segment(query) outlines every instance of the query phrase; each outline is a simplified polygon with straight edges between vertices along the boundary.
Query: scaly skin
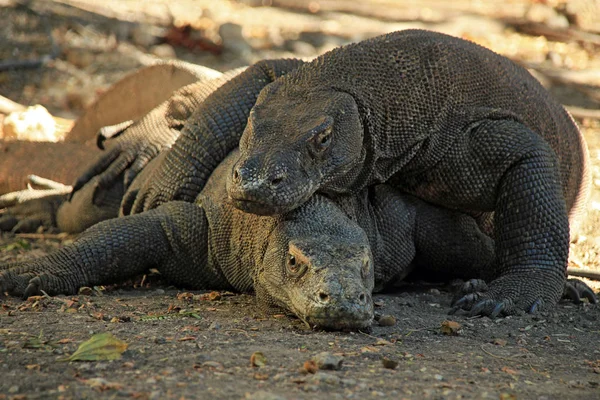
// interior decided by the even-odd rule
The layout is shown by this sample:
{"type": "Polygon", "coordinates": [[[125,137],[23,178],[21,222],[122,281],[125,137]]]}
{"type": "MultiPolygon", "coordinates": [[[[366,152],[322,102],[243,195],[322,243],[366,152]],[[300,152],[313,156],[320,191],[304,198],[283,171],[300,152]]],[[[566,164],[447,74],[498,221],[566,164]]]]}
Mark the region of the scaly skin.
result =
{"type": "Polygon", "coordinates": [[[240,141],[241,156],[228,181],[228,191],[234,205],[242,210],[259,214],[283,213],[296,208],[318,191],[333,196],[357,192],[368,186],[384,182],[433,204],[477,216],[488,223],[496,243],[497,265],[487,293],[458,302],[463,307],[484,315],[514,314],[523,310],[530,312],[553,306],[560,298],[564,288],[569,244],[569,215],[574,216],[584,205],[589,189],[586,147],[582,137],[569,115],[526,70],[507,59],[470,42],[433,32],[412,30],[393,33],[336,49],[296,69],[263,89],[249,115],[249,121],[240,141]]]}

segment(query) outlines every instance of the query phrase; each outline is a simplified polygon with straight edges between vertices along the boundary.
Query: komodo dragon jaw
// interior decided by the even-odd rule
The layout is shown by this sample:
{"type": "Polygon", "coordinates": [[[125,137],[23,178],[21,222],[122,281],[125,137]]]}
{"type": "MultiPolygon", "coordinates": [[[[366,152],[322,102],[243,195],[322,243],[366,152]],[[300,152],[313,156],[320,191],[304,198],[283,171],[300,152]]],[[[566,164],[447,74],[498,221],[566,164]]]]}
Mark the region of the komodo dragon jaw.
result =
{"type": "Polygon", "coordinates": [[[287,247],[283,247],[280,240],[271,241],[271,248],[267,250],[263,263],[264,268],[256,276],[254,284],[258,302],[264,306],[278,306],[293,313],[311,328],[341,330],[355,330],[369,327],[374,319],[373,303],[371,294],[374,286],[374,274],[373,257],[367,239],[363,236],[348,238],[326,234],[313,237],[293,238],[287,247]]]}
{"type": "Polygon", "coordinates": [[[362,151],[363,131],[356,103],[350,95],[332,90],[326,90],[288,95],[289,103],[282,107],[265,94],[277,92],[278,86],[276,81],[262,92],[250,114],[240,147],[240,157],[227,180],[227,189],[229,197],[236,208],[259,215],[272,215],[291,211],[308,200],[323,185],[329,183],[327,193],[350,193],[347,189],[337,192],[334,183],[338,177],[345,176],[344,186],[348,183],[346,177],[348,172],[361,163],[363,155],[362,151]],[[273,142],[273,137],[277,137],[277,146],[273,142]],[[337,140],[338,136],[345,140],[337,140]]]}

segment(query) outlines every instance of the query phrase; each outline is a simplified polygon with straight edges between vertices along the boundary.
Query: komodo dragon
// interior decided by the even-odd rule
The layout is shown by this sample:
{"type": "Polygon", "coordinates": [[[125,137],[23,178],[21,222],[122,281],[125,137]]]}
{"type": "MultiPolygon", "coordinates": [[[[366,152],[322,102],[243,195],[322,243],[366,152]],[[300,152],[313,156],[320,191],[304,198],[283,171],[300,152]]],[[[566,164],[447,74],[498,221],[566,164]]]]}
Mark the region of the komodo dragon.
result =
{"type": "MultiPolygon", "coordinates": [[[[164,61],[156,60],[153,64],[137,70],[121,79],[104,92],[94,104],[85,111],[65,137],[65,142],[53,143],[0,140],[0,150],[2,154],[0,161],[0,194],[12,192],[23,188],[28,174],[41,175],[54,181],[70,183],[80,176],[93,158],[99,154],[96,145],[96,134],[101,127],[118,124],[122,126],[124,121],[139,119],[151,110],[171,97],[174,91],[186,85],[200,81],[222,77],[220,72],[201,66],[175,60],[164,61]]],[[[22,111],[25,107],[0,97],[0,113],[6,114],[15,111],[22,111]]],[[[176,138],[164,137],[170,130],[165,129],[163,135],[150,135],[155,147],[170,145],[176,138]],[[164,138],[165,143],[159,143],[164,138]]],[[[140,140],[139,145],[140,158],[147,158],[153,150],[142,147],[145,142],[140,140]]],[[[111,149],[114,153],[116,147],[123,147],[120,140],[114,140],[111,149]]],[[[177,116],[187,120],[188,115],[182,113],[186,110],[182,108],[177,116]]],[[[128,151],[133,151],[133,146],[127,144],[128,151]]],[[[194,104],[188,108],[193,109],[194,104]]]]}
{"type": "MultiPolygon", "coordinates": [[[[0,231],[10,231],[14,233],[35,232],[39,227],[54,228],[62,232],[79,233],[96,223],[117,216],[124,194],[137,174],[156,156],[176,140],[185,121],[205,98],[223,84],[241,72],[243,68],[232,70],[217,76],[199,66],[195,70],[186,63],[172,63],[143,69],[119,82],[87,113],[77,122],[69,137],[82,138],[84,132],[98,127],[99,120],[116,124],[98,129],[95,141],[102,150],[107,143],[107,149],[91,162],[87,161],[75,181],[72,192],[67,196],[58,194],[46,196],[43,190],[25,190],[0,196],[0,208],[11,205],[11,201],[21,203],[5,210],[0,217],[0,231]],[[173,92],[171,96],[138,120],[119,122],[107,109],[110,103],[118,102],[126,91],[143,84],[140,80],[151,77],[159,78],[169,72],[173,81],[167,87],[173,87],[188,76],[181,77],[182,72],[195,71],[196,81],[173,92]],[[79,191],[87,183],[93,186],[93,190],[79,191]],[[39,200],[26,201],[30,197],[43,197],[39,200]]],[[[121,110],[117,115],[123,118],[136,118],[139,113],[130,110],[126,114],[121,110]]],[[[65,164],[74,167],[73,159],[62,153],[62,159],[69,159],[65,164]]],[[[44,154],[37,158],[39,164],[48,166],[44,154]]],[[[147,95],[152,98],[158,98],[158,94],[151,91],[147,95]]],[[[72,138],[69,143],[63,143],[60,148],[70,148],[72,138]]],[[[51,161],[60,166],[62,162],[50,156],[51,161]]],[[[134,200],[136,191],[132,190],[129,198],[134,200]]],[[[27,171],[26,165],[20,165],[19,169],[27,171]]],[[[46,144],[48,149],[58,144],[46,144]]],[[[37,149],[42,144],[36,143],[33,148],[37,149]]],[[[145,91],[138,87],[138,93],[145,91]]]]}
{"type": "Polygon", "coordinates": [[[386,182],[433,204],[477,216],[481,228],[495,238],[498,265],[487,293],[466,295],[457,304],[475,314],[495,316],[552,307],[560,298],[565,280],[569,245],[569,215],[574,218],[584,206],[590,189],[586,144],[571,117],[526,70],[504,57],[468,41],[429,31],[411,30],[393,33],[335,49],[308,63],[292,60],[259,62],[209,96],[189,120],[153,178],[139,192],[132,209],[135,213],[174,199],[192,201],[201,189],[209,173],[239,141],[241,156],[229,179],[228,193],[237,208],[262,215],[294,210],[317,191],[333,196],[357,192],[369,185],[386,182]]]}
{"type": "MultiPolygon", "coordinates": [[[[295,314],[311,326],[336,329],[361,328],[369,325],[373,317],[372,290],[403,278],[415,267],[447,270],[448,275],[484,278],[494,258],[492,240],[479,231],[473,218],[464,214],[436,207],[382,185],[371,188],[356,196],[340,197],[335,201],[318,194],[296,210],[281,216],[260,216],[236,210],[227,199],[225,180],[237,158],[236,151],[215,170],[195,204],[173,201],[146,212],[100,222],[83,233],[77,241],[46,257],[0,266],[0,292],[29,296],[43,290],[50,294],[75,293],[80,286],[112,283],[143,272],[154,265],[167,280],[181,287],[255,291],[260,304],[279,306],[295,314]]],[[[148,178],[154,165],[149,165],[134,182],[148,178]]],[[[83,188],[92,191],[92,184],[83,188]]]]}

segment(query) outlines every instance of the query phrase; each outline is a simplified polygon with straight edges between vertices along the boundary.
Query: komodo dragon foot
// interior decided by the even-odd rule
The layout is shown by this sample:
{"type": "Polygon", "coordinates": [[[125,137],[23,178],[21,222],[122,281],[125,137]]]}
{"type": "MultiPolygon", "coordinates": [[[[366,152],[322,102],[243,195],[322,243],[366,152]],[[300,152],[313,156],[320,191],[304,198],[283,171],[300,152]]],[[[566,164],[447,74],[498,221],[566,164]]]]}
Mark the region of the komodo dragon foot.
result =
{"type": "MultiPolygon", "coordinates": [[[[465,282],[457,291],[452,301],[452,308],[449,314],[453,314],[461,310],[468,311],[468,316],[482,315],[494,318],[500,315],[510,314],[520,309],[521,303],[516,304],[509,298],[501,300],[497,300],[490,292],[487,284],[482,279],[472,279],[465,282]]],[[[591,288],[581,280],[577,279],[570,279],[565,282],[562,298],[570,300],[577,304],[581,303],[583,299],[587,299],[590,303],[594,304],[598,303],[598,299],[591,288]]],[[[533,313],[541,309],[544,303],[542,297],[531,302],[529,308],[522,308],[529,313],[533,313]]]]}

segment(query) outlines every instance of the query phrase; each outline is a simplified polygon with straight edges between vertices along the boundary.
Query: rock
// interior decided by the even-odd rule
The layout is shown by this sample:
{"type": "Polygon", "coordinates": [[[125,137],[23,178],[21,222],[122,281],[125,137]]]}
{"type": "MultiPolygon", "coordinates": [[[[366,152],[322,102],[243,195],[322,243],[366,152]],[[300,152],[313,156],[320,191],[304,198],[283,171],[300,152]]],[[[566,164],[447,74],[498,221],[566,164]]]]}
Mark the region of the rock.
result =
{"type": "Polygon", "coordinates": [[[314,46],[309,43],[303,41],[297,40],[288,40],[285,44],[286,49],[301,57],[309,57],[317,55],[317,50],[314,46]]]}
{"type": "Polygon", "coordinates": [[[564,15],[559,14],[555,9],[547,5],[539,3],[532,4],[527,12],[525,17],[529,20],[533,22],[542,23],[555,28],[569,28],[569,23],[567,19],[564,15]]]}
{"type": "Polygon", "coordinates": [[[93,63],[95,59],[95,55],[90,51],[86,49],[72,48],[67,50],[66,51],[66,58],[67,62],[77,67],[78,68],[82,69],[87,67],[93,63]]]}
{"type": "Polygon", "coordinates": [[[341,369],[343,361],[343,357],[334,355],[328,352],[322,352],[313,357],[313,360],[316,364],[320,370],[337,370],[341,369]]]}
{"type": "Polygon", "coordinates": [[[151,53],[156,56],[162,58],[177,58],[177,55],[174,48],[170,45],[166,43],[162,44],[153,46],[150,50],[151,53]]]}
{"type": "Polygon", "coordinates": [[[341,379],[336,375],[328,373],[318,372],[316,374],[312,376],[309,380],[310,383],[317,384],[323,384],[336,385],[340,383],[341,379]]]}
{"type": "Polygon", "coordinates": [[[163,29],[149,25],[141,24],[131,29],[131,38],[133,42],[137,45],[142,47],[147,48],[157,43],[158,37],[165,33],[163,29]]]}
{"type": "Polygon", "coordinates": [[[9,139],[30,141],[53,142],[63,141],[65,132],[61,130],[57,129],[57,123],[50,113],[42,105],[36,105],[21,111],[13,112],[4,118],[3,125],[4,138],[9,139]]]}
{"type": "Polygon", "coordinates": [[[231,23],[223,23],[219,28],[219,35],[221,38],[223,45],[226,50],[232,51],[243,57],[249,56],[252,50],[251,46],[249,44],[246,40],[242,33],[242,26],[237,24],[231,23]]]}
{"type": "Polygon", "coordinates": [[[394,316],[390,315],[382,315],[379,319],[378,324],[379,322],[379,326],[394,326],[396,323],[396,319],[394,316]]]}
{"type": "Polygon", "coordinates": [[[272,393],[264,391],[258,391],[254,393],[246,393],[245,398],[249,400],[285,400],[285,397],[272,393]]]}
{"type": "Polygon", "coordinates": [[[383,367],[387,369],[395,369],[398,365],[399,364],[398,361],[390,359],[386,357],[383,357],[382,360],[383,367]]]}

